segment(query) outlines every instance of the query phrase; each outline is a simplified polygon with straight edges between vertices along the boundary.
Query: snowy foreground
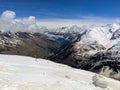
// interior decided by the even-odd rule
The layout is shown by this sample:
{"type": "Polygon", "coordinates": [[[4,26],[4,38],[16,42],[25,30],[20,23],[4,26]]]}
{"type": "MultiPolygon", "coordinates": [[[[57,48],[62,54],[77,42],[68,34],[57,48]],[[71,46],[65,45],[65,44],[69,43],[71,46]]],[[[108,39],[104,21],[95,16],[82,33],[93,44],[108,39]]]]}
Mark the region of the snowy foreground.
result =
{"type": "Polygon", "coordinates": [[[120,82],[115,80],[111,79],[89,72],[72,68],[64,65],[54,63],[50,61],[42,59],[37,59],[29,57],[20,56],[8,55],[0,55],[0,90],[120,90],[120,82]]]}

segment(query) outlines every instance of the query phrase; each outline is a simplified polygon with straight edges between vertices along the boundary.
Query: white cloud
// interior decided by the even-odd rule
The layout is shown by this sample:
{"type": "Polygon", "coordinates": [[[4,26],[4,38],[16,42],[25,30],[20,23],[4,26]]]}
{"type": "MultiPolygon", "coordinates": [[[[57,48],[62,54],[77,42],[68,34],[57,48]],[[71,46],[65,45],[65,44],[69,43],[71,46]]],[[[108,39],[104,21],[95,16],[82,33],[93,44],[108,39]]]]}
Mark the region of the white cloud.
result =
{"type": "Polygon", "coordinates": [[[120,21],[120,18],[104,18],[98,17],[84,16],[79,19],[55,19],[57,18],[49,19],[38,19],[36,20],[35,16],[31,16],[23,18],[19,19],[21,18],[16,18],[16,13],[12,11],[6,10],[8,11],[4,11],[0,17],[0,30],[5,31],[13,31],[11,32],[20,31],[29,31],[27,32],[31,31],[35,32],[37,31],[41,31],[41,32],[45,29],[47,28],[41,26],[46,26],[48,28],[56,28],[64,26],[69,26],[69,27],[73,25],[79,25],[77,26],[88,25],[94,25],[92,24],[98,25],[107,24],[111,23],[118,22],[120,21]]]}
{"type": "Polygon", "coordinates": [[[3,18],[8,19],[12,19],[16,17],[16,16],[15,12],[8,10],[6,11],[4,11],[1,16],[3,18]]]}
{"type": "Polygon", "coordinates": [[[39,24],[40,22],[40,25],[47,26],[49,28],[63,26],[69,26],[76,25],[81,26],[86,25],[90,26],[88,25],[102,25],[115,23],[120,22],[120,18],[109,18],[95,17],[88,16],[84,16],[79,19],[44,19],[40,20],[39,24]]]}
{"type": "Polygon", "coordinates": [[[2,14],[0,18],[0,30],[4,32],[5,31],[9,31],[13,32],[20,31],[28,31],[29,32],[38,30],[41,26],[36,26],[36,18],[33,16],[31,16],[23,18],[19,19],[21,18],[14,18],[16,17],[16,13],[12,11],[7,11],[9,10],[6,11],[5,10],[2,14]]]}
{"type": "Polygon", "coordinates": [[[31,24],[35,24],[36,18],[33,16],[29,16],[29,17],[22,19],[21,22],[27,25],[31,24]]]}

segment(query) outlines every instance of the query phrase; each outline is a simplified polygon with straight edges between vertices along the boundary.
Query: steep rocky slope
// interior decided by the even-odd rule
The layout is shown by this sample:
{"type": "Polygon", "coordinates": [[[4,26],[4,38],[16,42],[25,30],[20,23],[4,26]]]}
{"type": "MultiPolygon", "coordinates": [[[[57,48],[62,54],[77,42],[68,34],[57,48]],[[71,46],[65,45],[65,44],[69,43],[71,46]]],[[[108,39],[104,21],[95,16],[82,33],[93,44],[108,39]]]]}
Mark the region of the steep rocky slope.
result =
{"type": "Polygon", "coordinates": [[[0,37],[1,41],[0,39],[0,53],[3,54],[10,54],[25,55],[35,57],[47,58],[50,55],[48,54],[52,54],[52,51],[53,53],[55,49],[59,47],[59,43],[57,41],[49,39],[49,37],[43,34],[37,33],[33,33],[33,34],[25,32],[18,32],[14,33],[8,32],[4,32],[6,33],[2,33],[0,37]]]}
{"type": "Polygon", "coordinates": [[[81,32],[81,30],[85,32],[76,34],[76,38],[73,40],[72,40],[71,44],[67,45],[64,49],[60,50],[56,55],[51,58],[52,59],[57,62],[66,64],[71,66],[74,67],[83,69],[88,70],[99,73],[104,72],[105,69],[109,68],[108,71],[109,69],[114,70],[110,72],[110,75],[117,73],[119,73],[120,69],[120,51],[119,53],[120,47],[120,41],[119,36],[120,28],[120,24],[111,24],[113,25],[99,26],[91,26],[88,28],[79,29],[80,31],[81,32]]]}

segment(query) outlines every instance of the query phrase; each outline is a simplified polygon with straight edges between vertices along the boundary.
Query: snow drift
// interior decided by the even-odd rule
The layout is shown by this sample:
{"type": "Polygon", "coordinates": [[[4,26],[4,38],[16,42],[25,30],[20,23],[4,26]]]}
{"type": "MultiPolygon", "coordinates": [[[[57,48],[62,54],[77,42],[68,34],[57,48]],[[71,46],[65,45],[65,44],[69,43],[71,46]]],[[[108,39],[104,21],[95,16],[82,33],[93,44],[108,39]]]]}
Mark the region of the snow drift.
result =
{"type": "Polygon", "coordinates": [[[106,78],[106,77],[94,74],[94,73],[72,68],[61,64],[54,63],[50,61],[42,59],[37,59],[29,57],[8,55],[0,55],[0,90],[119,90],[120,81],[119,83],[118,81],[112,79],[106,78]],[[104,89],[103,87],[104,85],[104,89]]]}

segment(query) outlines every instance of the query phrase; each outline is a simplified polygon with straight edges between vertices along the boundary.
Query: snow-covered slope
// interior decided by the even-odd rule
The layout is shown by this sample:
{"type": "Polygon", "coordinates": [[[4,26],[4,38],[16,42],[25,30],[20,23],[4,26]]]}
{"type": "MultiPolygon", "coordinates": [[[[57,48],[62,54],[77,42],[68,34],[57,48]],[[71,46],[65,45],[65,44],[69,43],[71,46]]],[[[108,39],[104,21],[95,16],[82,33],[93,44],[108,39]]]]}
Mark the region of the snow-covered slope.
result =
{"type": "Polygon", "coordinates": [[[117,32],[120,27],[120,25],[118,24],[110,24],[112,25],[98,26],[90,26],[88,30],[87,28],[87,31],[85,35],[83,35],[82,40],[82,41],[87,42],[95,42],[96,40],[97,43],[102,45],[106,48],[110,48],[111,46],[116,44],[117,42],[117,40],[111,40],[112,36],[119,36],[115,34],[118,34],[114,32],[116,32],[116,30],[117,32]]]}
{"type": "Polygon", "coordinates": [[[75,69],[72,68],[64,65],[54,63],[50,61],[42,59],[37,59],[29,57],[19,56],[1,55],[0,56],[0,90],[119,90],[120,82],[114,80],[98,75],[96,75],[93,73],[81,70],[75,69]]]}
{"type": "MultiPolygon", "coordinates": [[[[57,62],[63,63],[69,65],[73,67],[79,68],[91,71],[99,73],[101,72],[102,68],[104,68],[108,67],[114,71],[111,73],[116,73],[120,72],[120,37],[120,24],[118,23],[114,24],[110,24],[102,26],[96,26],[94,25],[87,27],[86,26],[78,28],[74,28],[73,30],[77,32],[77,33],[73,41],[63,49],[56,54],[55,59],[53,56],[53,60],[55,60],[57,62]],[[81,33],[82,32],[84,33],[81,33]]],[[[112,75],[114,74],[109,74],[112,75]]]]}

